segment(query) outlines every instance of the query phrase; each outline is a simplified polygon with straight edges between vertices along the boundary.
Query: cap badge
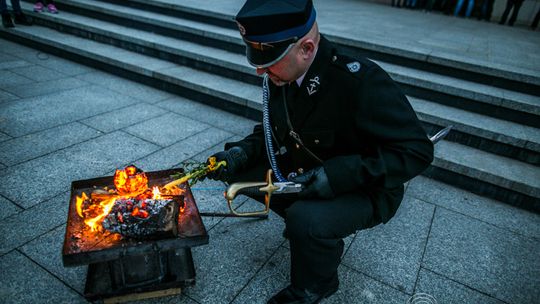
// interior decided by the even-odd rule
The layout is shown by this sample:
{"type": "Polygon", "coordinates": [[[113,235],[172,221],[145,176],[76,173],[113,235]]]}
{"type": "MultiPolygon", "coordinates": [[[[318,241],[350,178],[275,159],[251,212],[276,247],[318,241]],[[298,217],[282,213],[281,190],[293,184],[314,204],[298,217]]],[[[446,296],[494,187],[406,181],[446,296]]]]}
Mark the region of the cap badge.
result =
{"type": "Polygon", "coordinates": [[[247,35],[246,34],[246,29],[238,22],[236,22],[240,33],[243,36],[247,35]]]}
{"type": "Polygon", "coordinates": [[[309,85],[307,87],[307,91],[310,96],[318,91],[318,86],[320,85],[319,76],[316,76],[308,81],[310,82],[309,85]]]}
{"type": "Polygon", "coordinates": [[[361,67],[361,64],[357,61],[349,63],[348,62],[347,66],[350,72],[355,73],[359,71],[361,67]]]}

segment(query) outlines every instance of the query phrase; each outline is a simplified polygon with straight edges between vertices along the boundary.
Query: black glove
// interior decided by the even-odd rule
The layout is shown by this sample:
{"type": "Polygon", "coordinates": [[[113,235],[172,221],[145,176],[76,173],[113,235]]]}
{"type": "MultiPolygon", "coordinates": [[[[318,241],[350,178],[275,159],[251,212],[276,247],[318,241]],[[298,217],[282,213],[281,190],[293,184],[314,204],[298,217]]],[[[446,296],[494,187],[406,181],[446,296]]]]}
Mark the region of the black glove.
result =
{"type": "Polygon", "coordinates": [[[292,182],[299,183],[304,185],[304,189],[297,195],[302,198],[318,198],[329,199],[335,197],[335,195],[331,187],[326,173],[323,167],[321,166],[313,169],[305,173],[292,178],[291,179],[292,182]]]}
{"type": "MultiPolygon", "coordinates": [[[[236,146],[224,151],[218,152],[210,157],[215,157],[217,163],[224,160],[227,162],[226,166],[222,166],[215,170],[208,173],[207,177],[214,180],[228,181],[233,175],[244,169],[247,163],[247,155],[243,149],[237,146],[236,146]]],[[[210,163],[207,159],[207,165],[210,163]]]]}

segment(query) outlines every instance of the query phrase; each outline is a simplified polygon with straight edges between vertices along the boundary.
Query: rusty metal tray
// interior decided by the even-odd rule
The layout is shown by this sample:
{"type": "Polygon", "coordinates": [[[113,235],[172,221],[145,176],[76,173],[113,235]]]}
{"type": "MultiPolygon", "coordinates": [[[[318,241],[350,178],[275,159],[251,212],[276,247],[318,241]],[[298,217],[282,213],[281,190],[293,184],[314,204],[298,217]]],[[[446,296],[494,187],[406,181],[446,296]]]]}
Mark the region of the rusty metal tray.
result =
{"type": "MultiPolygon", "coordinates": [[[[85,192],[89,193],[96,187],[114,187],[112,175],[88,180],[72,181],[71,192],[64,243],[62,252],[63,264],[67,267],[84,265],[115,260],[128,256],[137,256],[152,253],[192,247],[208,244],[209,238],[191,191],[187,183],[180,186],[185,189],[184,198],[184,210],[178,218],[178,237],[155,240],[136,240],[122,238],[115,234],[107,233],[95,233],[86,228],[82,218],[77,215],[75,197],[85,192]]],[[[156,185],[162,186],[172,180],[171,175],[182,171],[181,169],[146,172],[150,188],[156,185]]]]}

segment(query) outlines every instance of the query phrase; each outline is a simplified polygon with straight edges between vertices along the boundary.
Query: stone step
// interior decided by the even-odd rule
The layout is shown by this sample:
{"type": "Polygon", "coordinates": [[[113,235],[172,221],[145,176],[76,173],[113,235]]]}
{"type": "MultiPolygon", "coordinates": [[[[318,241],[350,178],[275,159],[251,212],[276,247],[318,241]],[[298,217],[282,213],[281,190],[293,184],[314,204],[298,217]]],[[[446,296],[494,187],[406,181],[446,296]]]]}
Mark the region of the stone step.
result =
{"type": "Polygon", "coordinates": [[[424,172],[424,175],[452,184],[475,193],[511,203],[517,206],[538,213],[540,209],[540,167],[532,165],[472,148],[464,145],[443,140],[437,144],[435,151],[435,159],[430,168],[424,172]]]}
{"type": "MultiPolygon", "coordinates": [[[[45,23],[47,26],[84,37],[91,37],[96,40],[191,67],[235,79],[240,79],[252,84],[260,85],[260,77],[255,76],[253,68],[249,66],[244,56],[218,49],[114,24],[67,12],[57,15],[28,13],[32,15],[38,23],[45,23]]],[[[540,161],[540,133],[538,129],[477,114],[419,99],[411,98],[411,102],[430,131],[434,132],[442,127],[451,124],[455,126],[454,131],[450,134],[450,139],[470,146],[538,165],[540,161]]],[[[458,95],[462,91],[458,88],[468,86],[474,88],[476,84],[460,80],[453,80],[448,77],[401,67],[386,63],[377,62],[387,70],[394,79],[433,87],[437,90],[444,90],[446,84],[450,87],[446,90],[454,90],[458,95]],[[413,75],[407,78],[407,74],[413,75]],[[440,83],[435,82],[440,79],[440,83]]],[[[493,88],[493,94],[504,94],[501,89],[493,88]]],[[[24,8],[29,8],[30,4],[23,4],[24,8]]],[[[472,94],[480,94],[471,90],[472,94]]]]}
{"type": "MultiPolygon", "coordinates": [[[[458,78],[464,77],[469,80],[540,96],[540,76],[536,71],[532,70],[501,65],[484,60],[480,60],[456,53],[435,52],[417,47],[404,47],[397,42],[393,43],[383,38],[376,41],[373,36],[365,38],[361,35],[347,35],[347,31],[335,26],[335,16],[325,12],[334,11],[332,2],[320,1],[315,4],[319,9],[318,17],[322,31],[333,41],[349,49],[355,54],[360,53],[366,57],[416,68],[441,73],[458,78]]],[[[148,11],[176,16],[232,29],[237,28],[233,18],[244,1],[236,0],[225,0],[209,3],[196,0],[100,0],[100,1],[138,8],[148,11]]],[[[350,8],[353,9],[354,3],[349,3],[350,8]]]]}
{"type": "MultiPolygon", "coordinates": [[[[58,32],[44,27],[35,26],[31,27],[18,27],[8,30],[0,29],[0,36],[23,43],[100,68],[180,94],[189,98],[216,106],[227,107],[234,112],[260,120],[261,98],[261,91],[259,87],[236,80],[183,66],[179,66],[171,62],[132,52],[109,45],[58,32]]],[[[529,164],[495,155],[459,144],[443,141],[437,147],[436,160],[426,173],[444,181],[466,187],[473,185],[476,191],[536,212],[540,212],[537,205],[540,189],[540,169],[529,164]]]]}
{"type": "Polygon", "coordinates": [[[429,133],[434,133],[445,126],[452,125],[454,130],[448,135],[447,140],[455,142],[488,152],[528,163],[536,166],[540,165],[540,130],[536,128],[522,125],[515,123],[443,105],[433,102],[412,97],[408,98],[419,118],[424,124],[429,133]]]}
{"type": "MultiPolygon", "coordinates": [[[[401,84],[407,94],[425,99],[436,100],[440,103],[480,113],[488,113],[492,116],[540,128],[540,97],[517,92],[460,79],[379,61],[395,80],[401,84]]],[[[167,32],[176,30],[189,32],[191,37],[179,34],[171,36],[187,39],[192,42],[187,44],[188,49],[195,42],[200,45],[194,48],[200,48],[199,58],[216,51],[220,55],[225,53],[215,48],[224,48],[223,44],[228,45],[225,49],[232,53],[224,57],[223,62],[227,63],[225,73],[232,77],[235,71],[240,71],[246,73],[243,77],[251,84],[258,83],[259,79],[251,71],[242,57],[233,56],[237,47],[241,47],[243,55],[243,45],[236,30],[226,29],[220,27],[139,10],[138,9],[111,4],[97,1],[63,0],[64,4],[68,3],[78,8],[77,14],[82,13],[94,16],[97,12],[101,17],[107,14],[119,18],[128,19],[132,22],[149,22],[157,20],[154,25],[164,27],[158,33],[168,35],[167,32]],[[204,54],[205,49],[200,47],[201,44],[214,47],[204,54]],[[211,37],[212,41],[204,41],[207,37],[211,37]],[[235,62],[240,65],[234,66],[235,62]]],[[[155,42],[154,48],[162,52],[175,53],[174,49],[185,49],[176,41],[174,48],[167,44],[171,40],[162,35],[157,35],[150,32],[145,35],[139,30],[145,26],[121,26],[110,23],[104,23],[89,17],[85,18],[79,15],[66,13],[55,16],[40,15],[36,17],[42,24],[78,35],[87,35],[87,31],[92,33],[96,39],[106,40],[101,35],[116,39],[116,45],[129,43],[134,45],[130,49],[138,49],[142,46],[148,49],[155,42]],[[132,37],[141,38],[135,41],[132,37]]],[[[213,71],[217,67],[224,68],[223,64],[219,64],[221,60],[205,62],[213,64],[206,66],[206,71],[213,71]]],[[[193,59],[192,55],[176,62],[183,64],[191,64],[186,58],[193,59]]],[[[197,62],[191,62],[192,67],[205,68],[197,62]]]]}

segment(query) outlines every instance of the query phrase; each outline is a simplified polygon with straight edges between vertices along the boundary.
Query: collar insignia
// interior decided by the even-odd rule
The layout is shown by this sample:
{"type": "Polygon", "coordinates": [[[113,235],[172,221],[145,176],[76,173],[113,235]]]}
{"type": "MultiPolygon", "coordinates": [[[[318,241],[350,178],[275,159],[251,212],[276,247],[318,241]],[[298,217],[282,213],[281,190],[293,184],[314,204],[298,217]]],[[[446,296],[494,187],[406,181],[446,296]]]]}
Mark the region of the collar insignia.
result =
{"type": "Polygon", "coordinates": [[[314,78],[310,79],[309,80],[309,84],[306,88],[308,93],[310,96],[318,91],[318,87],[320,84],[319,76],[315,76],[314,78]]]}
{"type": "Polygon", "coordinates": [[[353,61],[355,62],[348,63],[347,66],[350,72],[355,73],[359,71],[361,67],[361,64],[357,61],[353,61]]]}

